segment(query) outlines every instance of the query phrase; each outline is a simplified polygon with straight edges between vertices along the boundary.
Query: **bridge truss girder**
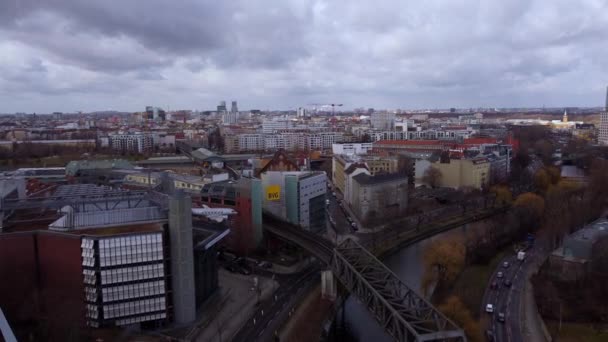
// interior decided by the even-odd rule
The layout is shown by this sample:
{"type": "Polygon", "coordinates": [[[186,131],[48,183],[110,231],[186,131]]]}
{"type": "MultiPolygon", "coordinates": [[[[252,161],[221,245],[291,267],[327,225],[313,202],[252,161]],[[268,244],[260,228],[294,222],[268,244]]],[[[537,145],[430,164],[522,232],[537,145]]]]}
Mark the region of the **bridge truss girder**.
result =
{"type": "Polygon", "coordinates": [[[406,285],[389,269],[381,262],[353,239],[347,239],[334,250],[331,263],[332,270],[344,286],[364,304],[383,328],[397,341],[467,341],[464,332],[422,297],[406,285]]]}

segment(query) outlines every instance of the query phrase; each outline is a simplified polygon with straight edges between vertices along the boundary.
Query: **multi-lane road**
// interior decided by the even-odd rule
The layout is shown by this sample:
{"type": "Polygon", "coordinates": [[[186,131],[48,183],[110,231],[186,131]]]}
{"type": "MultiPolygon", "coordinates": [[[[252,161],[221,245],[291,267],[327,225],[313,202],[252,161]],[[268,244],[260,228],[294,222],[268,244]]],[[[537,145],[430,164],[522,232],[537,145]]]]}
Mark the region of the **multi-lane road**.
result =
{"type": "Polygon", "coordinates": [[[523,308],[522,303],[523,292],[526,280],[527,269],[534,253],[534,249],[528,249],[525,259],[522,261],[517,260],[517,256],[514,252],[503,258],[488,283],[482,303],[481,314],[489,317],[488,323],[485,327],[486,340],[510,342],[524,342],[521,325],[522,313],[523,308]],[[494,309],[494,313],[487,313],[486,308],[487,304],[492,304],[494,309]],[[498,319],[500,313],[504,314],[506,319],[501,323],[498,319]],[[504,262],[508,263],[508,267],[505,267],[504,262]],[[497,274],[502,272],[502,278],[497,274]],[[510,282],[510,287],[505,283],[510,282]],[[493,336],[489,337],[489,333],[493,336]]]}

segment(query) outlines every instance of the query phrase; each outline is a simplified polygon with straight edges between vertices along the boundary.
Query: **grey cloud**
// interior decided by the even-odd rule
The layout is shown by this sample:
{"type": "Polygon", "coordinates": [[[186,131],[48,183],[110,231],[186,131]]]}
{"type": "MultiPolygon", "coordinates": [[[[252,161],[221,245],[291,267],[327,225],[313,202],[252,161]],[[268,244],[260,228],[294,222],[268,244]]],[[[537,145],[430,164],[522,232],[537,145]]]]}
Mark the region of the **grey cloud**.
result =
{"type": "MultiPolygon", "coordinates": [[[[85,1],[77,0],[0,0],[0,61],[5,67],[0,74],[0,87],[6,95],[14,89],[32,94],[39,93],[43,103],[60,106],[74,92],[96,104],[96,97],[115,92],[125,95],[112,100],[132,111],[166,96],[172,108],[211,108],[223,97],[234,97],[254,108],[296,107],[311,102],[343,102],[348,107],[430,107],[491,105],[496,106],[558,105],[583,105],[601,102],[608,51],[608,4],[591,0],[518,0],[495,2],[463,1],[449,2],[438,0],[420,1],[379,0],[372,2],[355,2],[348,0],[290,0],[271,2],[260,0],[217,1],[213,0],[147,1],[125,0],[85,1]]],[[[27,110],[13,107],[9,99],[4,105],[13,110],[27,110]]]]}

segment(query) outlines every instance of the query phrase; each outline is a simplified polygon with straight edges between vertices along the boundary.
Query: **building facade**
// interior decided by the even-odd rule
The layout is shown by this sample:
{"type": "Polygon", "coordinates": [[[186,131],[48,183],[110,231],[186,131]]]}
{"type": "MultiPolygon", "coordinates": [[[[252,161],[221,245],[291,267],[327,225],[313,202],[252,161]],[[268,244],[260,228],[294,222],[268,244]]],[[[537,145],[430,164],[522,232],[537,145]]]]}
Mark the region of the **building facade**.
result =
{"type": "Polygon", "coordinates": [[[126,134],[110,134],[109,139],[110,147],[115,150],[121,152],[144,153],[153,151],[154,145],[154,141],[152,136],[148,134],[138,133],[128,133],[126,134]]]}
{"type": "Polygon", "coordinates": [[[264,200],[264,209],[277,216],[285,219],[290,222],[298,225],[304,229],[315,232],[324,231],[326,219],[325,212],[325,204],[327,184],[327,179],[324,172],[307,172],[309,171],[298,172],[268,171],[261,174],[262,184],[267,193],[271,191],[270,189],[279,189],[279,198],[271,198],[267,195],[264,200]]]}
{"type": "Polygon", "coordinates": [[[376,176],[372,176],[362,173],[353,177],[352,196],[351,208],[361,221],[376,224],[387,218],[394,217],[404,214],[407,208],[408,198],[408,180],[406,176],[399,174],[389,174],[376,176]]]}

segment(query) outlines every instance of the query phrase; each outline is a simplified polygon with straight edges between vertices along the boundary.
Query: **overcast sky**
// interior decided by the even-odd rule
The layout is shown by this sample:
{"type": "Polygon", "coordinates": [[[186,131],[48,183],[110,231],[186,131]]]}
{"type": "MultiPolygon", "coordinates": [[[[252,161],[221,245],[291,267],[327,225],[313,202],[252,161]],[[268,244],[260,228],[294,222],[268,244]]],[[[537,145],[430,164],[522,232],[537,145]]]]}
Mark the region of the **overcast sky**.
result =
{"type": "Polygon", "coordinates": [[[413,1],[289,0],[0,0],[0,112],[32,112],[114,110],[136,111],[152,105],[173,109],[212,109],[221,100],[238,100],[240,109],[292,109],[311,103],[344,103],[345,107],[406,108],[561,106],[598,106],[603,104],[605,87],[608,82],[608,0],[413,1]]]}

